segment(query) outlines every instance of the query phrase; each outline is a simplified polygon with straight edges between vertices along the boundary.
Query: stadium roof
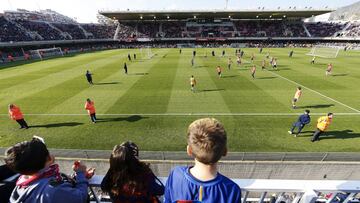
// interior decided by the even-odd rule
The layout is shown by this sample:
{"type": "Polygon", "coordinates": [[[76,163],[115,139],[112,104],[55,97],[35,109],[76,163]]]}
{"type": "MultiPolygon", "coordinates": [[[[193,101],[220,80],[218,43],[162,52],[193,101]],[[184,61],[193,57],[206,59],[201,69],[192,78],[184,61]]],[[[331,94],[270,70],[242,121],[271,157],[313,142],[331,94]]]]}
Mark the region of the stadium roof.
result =
{"type": "Polygon", "coordinates": [[[234,19],[266,19],[273,18],[271,19],[288,18],[306,18],[332,12],[333,10],[328,9],[320,10],[309,9],[305,10],[239,10],[225,10],[203,11],[99,11],[99,13],[109,18],[121,21],[132,20],[152,20],[156,19],[158,20],[175,19],[179,20],[193,18],[209,18],[207,19],[216,18],[228,18],[230,17],[234,19]]]}

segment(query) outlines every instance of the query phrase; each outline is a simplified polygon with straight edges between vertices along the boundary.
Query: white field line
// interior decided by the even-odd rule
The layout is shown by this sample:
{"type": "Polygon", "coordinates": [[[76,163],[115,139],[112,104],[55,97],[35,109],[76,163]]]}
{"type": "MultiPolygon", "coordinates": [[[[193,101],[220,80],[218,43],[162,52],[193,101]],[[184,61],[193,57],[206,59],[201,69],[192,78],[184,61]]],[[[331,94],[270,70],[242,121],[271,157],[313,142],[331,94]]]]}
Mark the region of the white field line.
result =
{"type": "Polygon", "coordinates": [[[279,77],[292,83],[302,87],[306,89],[323,97],[327,99],[337,103],[354,111],[358,113],[360,113],[360,110],[358,110],[354,108],[339,101],[325,95],[317,91],[303,85],[287,78],[280,75],[271,71],[267,70],[269,72],[274,75],[279,77]]]}
{"type": "MultiPolygon", "coordinates": [[[[285,80],[289,82],[298,85],[296,86],[300,86],[306,89],[323,97],[334,102],[339,104],[352,110],[358,113],[360,113],[360,110],[356,109],[345,104],[339,101],[325,95],[317,91],[303,85],[287,78],[282,76],[278,74],[273,72],[266,69],[265,70],[272,74],[285,80]]],[[[244,60],[245,61],[249,62],[250,61],[244,60]]]]}
{"type": "MultiPolygon", "coordinates": [[[[158,117],[165,116],[216,116],[266,116],[276,116],[294,116],[303,114],[301,113],[140,113],[138,114],[97,114],[97,116],[150,116],[160,116],[158,117]]],[[[25,114],[23,115],[30,116],[88,116],[88,114],[25,114]]],[[[360,113],[335,113],[337,112],[333,113],[336,115],[347,116],[360,116],[360,113]]],[[[311,113],[311,115],[326,115],[327,113],[325,112],[323,113],[311,113]]],[[[0,116],[8,116],[8,114],[0,114],[0,116]]]]}

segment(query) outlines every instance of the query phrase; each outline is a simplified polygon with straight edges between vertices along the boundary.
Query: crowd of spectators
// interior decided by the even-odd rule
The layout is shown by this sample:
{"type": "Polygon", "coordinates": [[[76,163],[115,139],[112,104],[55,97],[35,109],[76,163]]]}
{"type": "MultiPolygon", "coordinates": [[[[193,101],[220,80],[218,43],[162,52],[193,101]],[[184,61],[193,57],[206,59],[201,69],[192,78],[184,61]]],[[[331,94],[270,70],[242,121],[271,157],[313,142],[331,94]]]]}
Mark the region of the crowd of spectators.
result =
{"type": "Polygon", "coordinates": [[[348,23],[327,23],[323,22],[313,23],[291,22],[276,20],[244,20],[230,21],[224,24],[213,24],[209,23],[201,25],[195,22],[187,23],[184,21],[164,21],[128,22],[121,23],[117,30],[117,25],[85,24],[50,23],[39,21],[18,20],[14,22],[0,16],[0,42],[21,41],[53,40],[104,39],[111,39],[116,35],[117,39],[126,40],[140,38],[181,38],[185,37],[200,38],[211,38],[215,37],[219,38],[240,37],[309,37],[305,29],[305,26],[311,37],[332,37],[337,33],[337,37],[356,37],[360,36],[360,23],[352,23],[344,32],[343,30],[348,23]]]}
{"type": "Polygon", "coordinates": [[[116,30],[116,26],[115,25],[111,25],[93,24],[81,24],[82,27],[88,32],[93,34],[93,38],[96,39],[112,39],[114,36],[116,30]]]}
{"type": "Polygon", "coordinates": [[[286,24],[286,29],[284,35],[286,37],[308,37],[308,36],[303,26],[303,24],[299,23],[293,23],[289,24],[286,24]]]}
{"type": "Polygon", "coordinates": [[[16,20],[18,21],[15,21],[28,30],[33,32],[37,32],[43,39],[44,40],[59,40],[66,39],[66,38],[62,36],[58,30],[54,29],[48,24],[44,22],[38,21],[34,21],[16,20]]]}
{"type": "Polygon", "coordinates": [[[70,24],[56,23],[51,24],[56,27],[64,32],[65,32],[71,35],[72,39],[86,39],[87,37],[86,38],[85,34],[83,30],[82,31],[78,24],[70,24]]]}
{"type": "Polygon", "coordinates": [[[13,23],[4,18],[5,17],[0,16],[0,42],[21,41],[29,41],[34,40],[26,33],[25,33],[18,27],[13,23]]]}
{"type": "Polygon", "coordinates": [[[183,33],[185,30],[185,22],[179,21],[167,21],[162,23],[162,31],[164,34],[163,38],[164,37],[169,38],[180,38],[184,36],[183,33]]]}
{"type": "Polygon", "coordinates": [[[237,30],[238,37],[256,37],[258,32],[257,27],[258,27],[257,22],[253,21],[235,21],[234,23],[237,30]]]}
{"type": "Polygon", "coordinates": [[[360,22],[356,22],[354,23],[353,23],[348,27],[347,32],[345,35],[347,37],[359,37],[360,35],[360,22]]]}
{"type": "Polygon", "coordinates": [[[310,33],[312,37],[333,37],[337,31],[338,32],[340,31],[347,25],[344,23],[330,23],[322,22],[319,22],[315,23],[305,23],[306,28],[307,28],[310,33]]]}
{"type": "Polygon", "coordinates": [[[96,39],[112,39],[115,33],[116,27],[115,25],[87,24],[77,24],[55,23],[50,24],[46,22],[41,21],[19,20],[13,21],[15,22],[9,20],[4,17],[0,17],[0,42],[8,42],[29,41],[52,40],[59,40],[82,39],[87,39],[91,38],[96,39]],[[85,32],[90,33],[90,35],[86,35],[85,32]],[[36,35],[32,35],[29,33],[36,33],[36,35]]]}
{"type": "MultiPolygon", "coordinates": [[[[208,202],[227,203],[232,202],[241,203],[241,191],[238,185],[230,179],[218,172],[217,164],[220,159],[227,155],[227,134],[222,124],[214,118],[203,118],[195,121],[189,125],[186,136],[187,142],[187,154],[195,160],[192,166],[177,166],[171,171],[165,186],[154,174],[148,164],[139,160],[139,149],[137,145],[130,141],[115,145],[109,159],[109,168],[101,184],[102,191],[108,194],[112,202],[127,202],[160,203],[160,199],[164,198],[163,203],[184,202],[208,202]]],[[[1,202],[21,202],[25,203],[40,202],[53,202],[82,203],[89,202],[88,189],[89,180],[94,175],[95,169],[86,167],[82,162],[75,160],[72,167],[74,174],[70,176],[61,173],[59,166],[55,161],[55,157],[51,154],[42,138],[34,136],[32,140],[19,143],[11,147],[5,152],[4,167],[7,172],[7,176],[12,176],[14,172],[19,174],[15,185],[9,185],[5,188],[0,187],[1,191],[1,202]]]]}

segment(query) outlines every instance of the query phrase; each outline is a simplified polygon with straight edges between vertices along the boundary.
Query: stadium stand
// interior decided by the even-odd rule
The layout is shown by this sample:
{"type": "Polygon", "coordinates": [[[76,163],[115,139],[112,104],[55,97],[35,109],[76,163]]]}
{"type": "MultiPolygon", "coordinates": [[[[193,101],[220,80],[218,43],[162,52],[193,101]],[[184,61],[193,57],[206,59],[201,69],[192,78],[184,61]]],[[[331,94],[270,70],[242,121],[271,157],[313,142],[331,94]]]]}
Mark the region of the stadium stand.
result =
{"type": "Polygon", "coordinates": [[[16,22],[20,24],[25,28],[30,31],[35,32],[41,36],[41,39],[39,40],[64,40],[67,38],[62,35],[61,36],[61,32],[52,28],[48,23],[39,21],[33,21],[17,20],[16,22]]]}
{"type": "Polygon", "coordinates": [[[20,41],[29,41],[33,40],[30,36],[13,23],[5,18],[0,16],[0,42],[20,41]]]}
{"type": "MultiPolygon", "coordinates": [[[[231,18],[223,18],[226,16],[221,16],[217,18],[210,13],[204,13],[205,17],[193,19],[191,14],[185,17],[177,13],[173,13],[174,16],[169,20],[168,18],[155,20],[144,19],[139,21],[138,17],[142,13],[124,13],[116,14],[103,12],[103,15],[112,18],[118,18],[117,24],[80,24],[75,22],[63,20],[66,17],[62,17],[60,21],[49,21],[36,12],[36,17],[29,18],[21,17],[19,10],[16,14],[0,16],[0,42],[48,41],[59,40],[83,40],[106,39],[112,39],[124,41],[136,41],[141,38],[154,39],[172,39],[177,38],[178,40],[190,38],[202,39],[215,38],[227,39],[230,38],[265,38],[309,38],[307,39],[328,37],[337,38],[356,38],[360,36],[360,23],[354,22],[303,22],[302,19],[310,14],[299,12],[295,18],[288,20],[286,18],[262,19],[257,19],[256,14],[251,14],[249,18],[253,19],[231,18]],[[126,20],[122,19],[126,16],[126,20]]],[[[284,14],[293,14],[289,11],[284,14]]]]}
{"type": "Polygon", "coordinates": [[[333,37],[335,33],[341,31],[346,25],[346,23],[329,23],[319,22],[317,23],[306,23],[305,25],[309,31],[312,37],[333,37]]]}
{"type": "Polygon", "coordinates": [[[112,25],[93,24],[81,24],[81,28],[82,27],[88,32],[92,34],[94,39],[112,39],[114,36],[116,28],[116,26],[112,25]]]}
{"type": "Polygon", "coordinates": [[[344,36],[351,37],[359,37],[360,35],[360,22],[353,22],[355,23],[351,23],[344,35],[344,36]]]}

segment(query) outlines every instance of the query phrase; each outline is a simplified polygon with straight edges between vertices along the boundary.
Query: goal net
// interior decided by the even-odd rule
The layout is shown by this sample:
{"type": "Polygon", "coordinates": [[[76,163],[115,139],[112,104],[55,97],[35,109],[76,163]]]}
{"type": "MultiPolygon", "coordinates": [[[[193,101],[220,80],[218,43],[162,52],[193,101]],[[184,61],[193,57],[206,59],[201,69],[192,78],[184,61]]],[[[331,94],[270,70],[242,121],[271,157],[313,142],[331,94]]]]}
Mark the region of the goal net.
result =
{"type": "Polygon", "coordinates": [[[325,58],[335,58],[337,57],[340,50],[343,49],[344,49],[344,47],[334,46],[327,46],[321,45],[317,45],[313,47],[309,53],[307,53],[307,55],[320,57],[325,58]]]}
{"type": "Polygon", "coordinates": [[[47,58],[57,56],[63,56],[63,52],[62,52],[61,48],[57,47],[53,47],[55,48],[41,49],[31,50],[29,51],[31,58],[38,59],[42,59],[40,60],[47,58]]]}
{"type": "Polygon", "coordinates": [[[146,59],[151,59],[154,55],[152,52],[151,47],[149,46],[145,46],[147,47],[140,48],[140,52],[143,59],[145,58],[146,59]]]}

